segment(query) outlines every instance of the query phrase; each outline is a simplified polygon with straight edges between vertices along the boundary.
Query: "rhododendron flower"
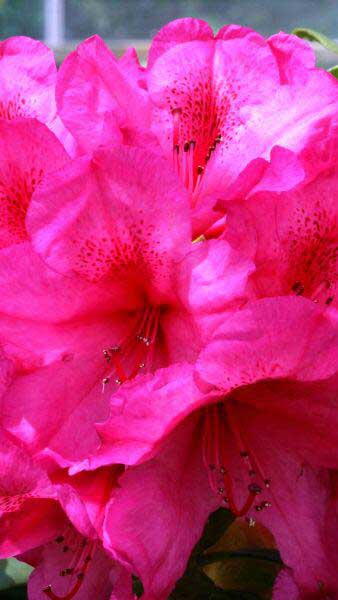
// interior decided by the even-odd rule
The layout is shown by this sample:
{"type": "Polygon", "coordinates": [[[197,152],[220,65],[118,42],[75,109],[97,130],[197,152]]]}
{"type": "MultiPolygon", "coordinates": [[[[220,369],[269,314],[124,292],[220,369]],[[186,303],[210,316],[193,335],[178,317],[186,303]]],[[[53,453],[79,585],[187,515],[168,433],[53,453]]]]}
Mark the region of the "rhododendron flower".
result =
{"type": "Polygon", "coordinates": [[[195,233],[202,233],[214,220],[213,207],[242,170],[254,159],[261,156],[267,158],[272,147],[277,144],[297,150],[302,148],[316,123],[325,116],[334,114],[337,109],[337,82],[326,72],[314,68],[314,55],[309,45],[295,37],[281,33],[266,40],[255,31],[233,25],[223,27],[215,37],[207,22],[188,18],[170,22],[155,36],[150,49],[147,71],[141,76],[138,68],[118,64],[114,57],[97,37],[85,41],[66,60],[58,76],[57,93],[59,112],[64,122],[85,149],[101,143],[112,144],[118,139],[117,124],[125,143],[145,145],[139,129],[147,131],[146,144],[152,143],[157,152],[159,143],[163,153],[172,163],[191,195],[195,233]],[[153,132],[154,140],[149,139],[149,132],[153,132]]]}
{"type": "Polygon", "coordinates": [[[45,178],[31,203],[26,223],[35,248],[52,268],[59,281],[51,287],[49,279],[37,276],[28,284],[27,263],[22,264],[20,293],[24,299],[27,285],[29,301],[34,292],[48,312],[46,317],[37,315],[36,301],[27,308],[27,302],[16,303],[15,317],[11,313],[11,292],[6,293],[8,309],[2,318],[0,339],[7,354],[16,364],[18,374],[2,399],[2,425],[28,444],[33,452],[51,453],[63,466],[87,456],[96,449],[99,442],[94,423],[106,419],[110,396],[115,387],[142,372],[183,360],[192,361],[227,306],[236,306],[253,265],[234,252],[226,242],[216,241],[200,244],[191,244],[190,214],[187,193],[164,160],[140,150],[122,147],[115,151],[99,150],[91,158],[81,158],[45,178]],[[69,305],[79,281],[78,311],[69,305]],[[70,286],[71,294],[59,293],[62,286],[70,286]],[[55,289],[54,316],[50,295],[55,289]],[[35,321],[29,319],[31,309],[35,321]]]}
{"type": "MultiPolygon", "coordinates": [[[[337,472],[321,470],[314,472],[304,465],[302,476],[307,478],[307,494],[305,498],[305,504],[309,498],[312,507],[315,503],[315,508],[307,522],[307,537],[309,544],[305,551],[305,557],[302,562],[306,563],[311,562],[310,554],[316,557],[317,580],[310,576],[306,580],[297,578],[297,569],[295,575],[291,568],[286,568],[281,571],[275,582],[273,590],[273,600],[306,600],[310,598],[314,600],[335,600],[337,593],[338,583],[337,555],[336,550],[338,505],[337,500],[337,472]],[[325,579],[320,578],[321,573],[326,575],[325,579]]],[[[301,528],[298,535],[304,535],[301,528]]]]}
{"type": "Polygon", "coordinates": [[[125,570],[117,565],[102,548],[99,544],[80,535],[66,520],[60,533],[51,542],[24,553],[19,558],[35,567],[28,581],[28,598],[32,600],[45,600],[49,598],[53,600],[90,600],[97,598],[104,600],[133,600],[134,596],[131,587],[131,577],[125,570]]]}
{"type": "Polygon", "coordinates": [[[62,145],[46,126],[33,119],[18,119],[10,122],[0,119],[0,249],[8,246],[26,241],[28,237],[25,225],[26,214],[33,192],[47,172],[60,168],[67,162],[68,156],[62,145]]]}
{"type": "MultiPolygon", "coordinates": [[[[221,204],[226,212],[226,226],[224,230],[224,236],[238,251],[252,259],[257,267],[251,276],[250,283],[253,292],[257,297],[296,294],[304,296],[316,302],[326,305],[337,305],[338,263],[338,211],[336,199],[338,186],[338,157],[336,149],[332,150],[332,144],[336,145],[337,138],[314,139],[317,148],[305,148],[305,155],[298,158],[299,167],[304,169],[303,181],[288,191],[276,193],[251,190],[249,194],[245,194],[230,202],[221,204]],[[316,164],[311,163],[315,156],[316,164]],[[317,147],[321,144],[321,150],[317,147]]],[[[294,178],[295,165],[290,169],[284,162],[282,166],[276,154],[274,164],[275,170],[283,167],[286,177],[288,172],[294,178]]]]}
{"type": "Polygon", "coordinates": [[[50,543],[25,554],[21,558],[37,567],[30,579],[28,590],[32,598],[46,598],[68,600],[75,599],[90,600],[94,597],[113,600],[131,600],[135,597],[132,592],[131,575],[113,559],[103,548],[100,540],[106,505],[116,486],[120,468],[109,467],[90,473],[83,473],[71,478],[66,473],[55,471],[51,475],[59,500],[71,522],[64,518],[64,522],[57,535],[50,543]]]}
{"type": "Polygon", "coordinates": [[[45,123],[50,123],[56,117],[55,88],[57,71],[53,52],[41,42],[24,36],[15,36],[0,42],[0,118],[10,120],[21,118],[35,118],[45,123]]]}
{"type": "Polygon", "coordinates": [[[67,475],[54,470],[53,482],[47,475],[44,469],[30,457],[22,445],[6,432],[1,429],[0,436],[0,530],[0,555],[3,559],[15,555],[37,567],[30,578],[28,586],[28,597],[35,600],[48,597],[53,599],[62,598],[69,600],[74,597],[84,600],[90,600],[94,597],[116,600],[133,599],[130,575],[107,555],[98,539],[98,535],[101,531],[105,505],[115,487],[119,470],[118,468],[101,469],[92,473],[84,473],[70,479],[67,475]],[[77,531],[61,509],[59,502],[81,532],[77,531]]]}
{"type": "Polygon", "coordinates": [[[58,112],[64,123],[74,136],[83,152],[87,152],[104,143],[113,144],[123,143],[156,147],[156,138],[150,133],[150,105],[146,88],[144,68],[140,66],[135,50],[130,49],[118,60],[100,37],[95,35],[80,44],[62,63],[58,76],[57,92],[58,112]]]}
{"type": "Polygon", "coordinates": [[[34,118],[46,124],[57,136],[72,155],[77,153],[77,145],[73,137],[58,116],[56,110],[55,91],[57,72],[53,51],[39,41],[23,36],[15,36],[0,42],[0,118],[11,121],[24,118],[34,118]]]}
{"type": "Polygon", "coordinates": [[[87,467],[97,466],[106,459],[133,465],[120,479],[121,489],[116,492],[108,507],[105,523],[105,545],[143,580],[147,598],[166,598],[175,581],[183,572],[190,552],[200,533],[207,515],[217,503],[228,507],[238,516],[246,515],[252,526],[257,518],[268,527],[275,537],[285,563],[291,567],[299,585],[315,589],[319,581],[329,588],[336,580],[335,570],[330,571],[321,558],[321,552],[306,552],[318,542],[318,522],[321,518],[311,469],[337,466],[337,340],[338,332],[335,313],[325,312],[308,300],[297,298],[273,298],[250,303],[246,308],[228,315],[200,356],[196,365],[178,365],[126,384],[112,397],[110,418],[98,427],[105,449],[103,461],[99,455],[87,467]]]}
{"type": "Polygon", "coordinates": [[[35,464],[22,446],[9,434],[1,429],[0,434],[0,536],[0,557],[6,558],[17,554],[52,539],[63,520],[62,512],[56,501],[56,494],[51,483],[42,468],[35,464]]]}

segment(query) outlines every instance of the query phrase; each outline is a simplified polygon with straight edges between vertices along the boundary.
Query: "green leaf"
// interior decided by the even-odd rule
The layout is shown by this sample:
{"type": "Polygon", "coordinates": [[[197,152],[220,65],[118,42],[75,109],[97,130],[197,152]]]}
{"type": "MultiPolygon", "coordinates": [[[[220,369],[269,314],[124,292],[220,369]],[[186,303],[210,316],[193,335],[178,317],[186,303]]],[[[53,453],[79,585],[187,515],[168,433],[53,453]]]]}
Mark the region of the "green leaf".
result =
{"type": "Polygon", "coordinates": [[[13,559],[8,559],[0,560],[0,591],[7,590],[16,586],[19,586],[26,583],[29,576],[32,571],[32,567],[25,563],[12,558],[13,559]]]}
{"type": "Polygon", "coordinates": [[[338,79],[338,65],[334,65],[336,66],[331,67],[328,71],[336,78],[338,79]]]}
{"type": "Polygon", "coordinates": [[[212,552],[197,557],[197,564],[202,566],[216,562],[237,558],[240,559],[258,559],[281,565],[283,564],[278,550],[265,548],[254,548],[254,549],[212,552]]]}
{"type": "Polygon", "coordinates": [[[306,28],[296,28],[291,32],[295,35],[303,39],[318,43],[325,48],[330,51],[334,53],[338,54],[338,44],[324,35],[314,30],[306,28]]]}

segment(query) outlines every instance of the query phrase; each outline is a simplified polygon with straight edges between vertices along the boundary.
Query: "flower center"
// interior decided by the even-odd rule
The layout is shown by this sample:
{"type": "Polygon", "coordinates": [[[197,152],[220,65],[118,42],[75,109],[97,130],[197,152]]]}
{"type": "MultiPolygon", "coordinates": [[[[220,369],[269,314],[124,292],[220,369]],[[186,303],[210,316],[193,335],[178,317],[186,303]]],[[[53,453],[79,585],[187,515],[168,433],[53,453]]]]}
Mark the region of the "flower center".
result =
{"type": "Polygon", "coordinates": [[[59,577],[68,579],[68,591],[62,595],[53,592],[51,584],[42,590],[45,595],[52,600],[71,600],[76,596],[82,585],[96,546],[96,542],[82,538],[80,541],[77,535],[76,539],[66,544],[66,539],[64,535],[60,535],[55,539],[55,543],[60,546],[60,551],[66,555],[71,554],[70,560],[66,568],[60,570],[59,577]]]}
{"type": "MultiPolygon", "coordinates": [[[[221,497],[223,501],[235,516],[243,516],[251,509],[259,495],[270,487],[271,481],[264,473],[257,458],[248,449],[245,444],[236,420],[233,402],[229,401],[213,405],[207,408],[204,423],[203,452],[205,465],[208,470],[209,482],[212,490],[221,497]],[[248,485],[247,484],[248,493],[241,506],[238,506],[235,497],[234,483],[230,470],[229,458],[227,452],[230,436],[235,442],[240,458],[247,473],[248,485]]],[[[258,512],[271,506],[271,502],[266,499],[256,503],[254,507],[258,512]]],[[[255,524],[254,519],[248,519],[250,526],[255,524]]]]}
{"type": "Polygon", "coordinates": [[[205,113],[209,119],[204,119],[201,131],[194,124],[193,118],[187,129],[185,115],[181,108],[176,108],[172,110],[173,124],[173,161],[175,170],[190,193],[196,195],[200,190],[202,183],[202,177],[205,170],[206,166],[217,146],[222,140],[218,123],[217,117],[213,117],[211,113],[205,113]]]}
{"type": "Polygon", "coordinates": [[[160,311],[160,307],[146,307],[137,316],[133,330],[125,339],[118,344],[103,350],[103,354],[106,361],[111,367],[102,381],[103,391],[108,384],[113,381],[118,385],[132,379],[142,370],[146,371],[151,369],[152,366],[154,353],[159,325],[160,311]]]}

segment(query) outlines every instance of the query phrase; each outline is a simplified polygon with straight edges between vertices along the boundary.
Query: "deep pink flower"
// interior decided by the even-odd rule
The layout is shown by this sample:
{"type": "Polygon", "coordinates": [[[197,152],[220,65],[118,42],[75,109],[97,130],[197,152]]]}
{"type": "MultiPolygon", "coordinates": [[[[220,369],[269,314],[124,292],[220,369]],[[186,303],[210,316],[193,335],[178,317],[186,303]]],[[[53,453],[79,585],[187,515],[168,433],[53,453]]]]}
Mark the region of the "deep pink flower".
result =
{"type": "MultiPolygon", "coordinates": [[[[229,507],[237,516],[246,515],[252,526],[257,519],[267,525],[274,535],[285,563],[292,568],[298,584],[307,589],[316,589],[319,581],[329,588],[336,584],[336,571],[322,561],[322,545],[317,551],[307,552],[308,548],[316,548],[320,527],[325,528],[321,514],[317,513],[319,500],[329,491],[322,485],[315,494],[318,467],[337,467],[337,332],[336,313],[324,312],[308,300],[297,298],[275,298],[258,301],[227,317],[199,358],[195,369],[190,365],[176,366],[124,385],[111,399],[111,414],[107,422],[98,427],[105,449],[104,458],[137,466],[127,470],[120,480],[121,488],[109,503],[105,525],[105,546],[143,579],[147,598],[166,598],[175,581],[183,571],[189,554],[201,531],[207,514],[219,503],[229,507]]],[[[100,455],[87,464],[89,468],[100,463],[100,455]]]]}
{"type": "Polygon", "coordinates": [[[28,598],[32,600],[45,600],[49,598],[53,600],[90,600],[94,598],[105,600],[133,600],[134,596],[131,589],[131,578],[127,571],[116,564],[102,548],[98,542],[87,539],[80,535],[66,520],[63,527],[53,541],[22,554],[19,558],[35,567],[28,581],[28,598]]]}
{"type": "Polygon", "coordinates": [[[0,557],[5,558],[12,556],[48,541],[55,536],[64,518],[56,500],[56,494],[51,483],[42,468],[35,464],[23,447],[9,434],[1,429],[0,436],[0,532],[0,557]]]}
{"type": "Polygon", "coordinates": [[[60,142],[48,128],[34,119],[17,119],[13,121],[0,120],[0,249],[15,244],[28,240],[25,224],[26,213],[34,190],[47,172],[60,168],[67,162],[68,156],[60,142]]]}
{"type": "Polygon", "coordinates": [[[134,598],[131,587],[131,575],[113,559],[103,548],[100,540],[106,505],[114,491],[120,471],[119,467],[110,467],[90,473],[83,473],[71,478],[64,472],[56,471],[51,475],[59,500],[71,523],[66,518],[55,539],[48,544],[27,553],[22,558],[37,567],[30,579],[28,589],[33,599],[44,598],[70,600],[74,598],[81,600],[90,600],[94,597],[113,600],[130,600],[134,598]]]}
{"type": "Polygon", "coordinates": [[[328,73],[314,68],[314,55],[309,45],[294,36],[281,33],[266,40],[254,31],[233,25],[223,27],[216,36],[205,21],[187,18],[171,22],[161,29],[152,42],[145,74],[134,61],[120,64],[97,37],[86,40],[65,62],[59,73],[57,88],[58,107],[61,117],[84,149],[90,149],[99,143],[121,142],[144,146],[151,145],[157,152],[161,151],[174,166],[191,195],[195,234],[203,233],[215,219],[213,208],[216,202],[252,160],[258,157],[268,158],[272,146],[279,145],[297,150],[303,147],[314,126],[325,116],[333,114],[337,111],[337,83],[328,73]]]}
{"type": "Polygon", "coordinates": [[[119,472],[119,468],[100,469],[92,473],[85,473],[69,478],[66,474],[54,470],[52,482],[46,472],[9,433],[0,430],[0,556],[4,558],[15,556],[37,567],[29,579],[28,594],[30,599],[57,598],[90,600],[94,597],[115,600],[132,599],[130,574],[116,563],[103,549],[98,537],[101,532],[105,505],[114,490],[119,472]],[[65,515],[77,526],[77,531],[65,515]]]}
{"type": "Polygon", "coordinates": [[[226,307],[236,306],[252,266],[222,241],[199,244],[191,244],[190,212],[187,194],[165,160],[135,148],[122,147],[115,151],[100,150],[90,159],[84,156],[45,178],[31,202],[27,223],[35,248],[52,268],[51,276],[38,270],[33,276],[25,261],[18,265],[19,276],[2,274],[4,282],[9,278],[22,300],[13,300],[12,284],[4,296],[0,338],[5,350],[16,366],[16,377],[2,400],[2,425],[28,444],[32,451],[50,453],[63,467],[85,457],[98,448],[99,439],[93,423],[107,419],[110,396],[117,385],[142,372],[183,360],[193,361],[226,307]]]}
{"type": "Polygon", "coordinates": [[[308,467],[304,467],[302,476],[305,476],[307,485],[304,504],[307,508],[310,500],[311,507],[315,506],[315,510],[311,510],[310,517],[306,522],[306,533],[300,528],[298,537],[306,535],[308,541],[303,560],[300,556],[300,562],[308,564],[310,554],[315,557],[317,572],[310,573],[307,579],[299,579],[297,570],[293,573],[292,569],[286,568],[281,571],[274,585],[273,592],[273,600],[309,600],[336,600],[338,585],[338,577],[336,545],[336,536],[338,520],[337,472],[321,470],[313,473],[308,467]],[[310,575],[317,575],[316,583],[310,575]],[[327,578],[321,579],[321,574],[326,574],[327,578]]]}
{"type": "MultiPolygon", "coordinates": [[[[241,253],[254,261],[257,269],[251,274],[250,285],[253,294],[257,297],[284,295],[302,295],[325,305],[337,305],[338,263],[338,211],[336,199],[338,191],[338,162],[336,148],[337,138],[325,131],[323,135],[317,136],[298,158],[299,170],[303,169],[302,181],[286,192],[264,191],[264,185],[257,189],[245,190],[245,185],[232,200],[222,204],[226,213],[226,224],[224,228],[224,237],[241,253]]],[[[295,165],[281,164],[280,157],[276,153],[271,165],[278,173],[282,168],[287,178],[289,172],[294,181],[295,165]]]]}
{"type": "Polygon", "coordinates": [[[83,152],[87,152],[102,144],[123,143],[156,147],[156,140],[150,131],[150,105],[146,89],[144,70],[140,65],[135,51],[131,48],[118,60],[100,37],[95,35],[81,43],[74,52],[70,53],[60,67],[56,92],[58,107],[58,112],[64,123],[74,136],[83,152]]]}
{"type": "Polygon", "coordinates": [[[1,83],[0,100],[0,118],[10,120],[21,118],[36,118],[45,123],[51,123],[56,114],[55,93],[55,88],[57,71],[52,51],[39,41],[23,36],[15,36],[0,42],[0,79],[1,83]]]}

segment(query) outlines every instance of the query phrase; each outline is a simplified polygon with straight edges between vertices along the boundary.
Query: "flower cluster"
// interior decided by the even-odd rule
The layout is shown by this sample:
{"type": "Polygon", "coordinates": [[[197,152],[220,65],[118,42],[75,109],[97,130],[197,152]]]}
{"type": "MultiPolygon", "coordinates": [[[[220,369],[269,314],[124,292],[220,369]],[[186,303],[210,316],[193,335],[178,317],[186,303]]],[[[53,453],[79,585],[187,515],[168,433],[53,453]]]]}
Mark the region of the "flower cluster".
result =
{"type": "Polygon", "coordinates": [[[132,600],[132,573],[143,581],[143,600],[165,600],[182,574],[210,513],[222,505],[253,526],[261,522],[273,533],[285,566],[274,586],[274,600],[338,598],[338,320],[337,305],[338,81],[315,65],[310,45],[283,32],[266,39],[249,29],[230,24],[215,35],[207,23],[196,19],[181,19],[168,24],[152,40],[147,67],[141,66],[133,49],[117,59],[97,35],[81,43],[56,70],[52,52],[40,42],[17,36],[0,44],[0,390],[1,407],[0,460],[1,557],[17,556],[36,567],[27,586],[30,600],[132,600]]]}

